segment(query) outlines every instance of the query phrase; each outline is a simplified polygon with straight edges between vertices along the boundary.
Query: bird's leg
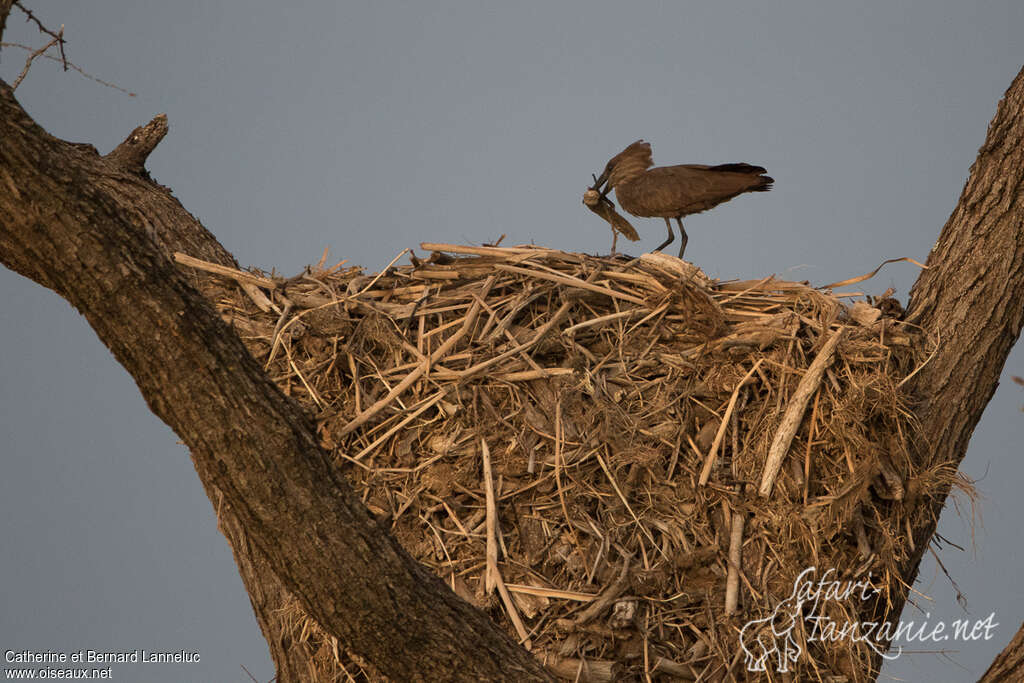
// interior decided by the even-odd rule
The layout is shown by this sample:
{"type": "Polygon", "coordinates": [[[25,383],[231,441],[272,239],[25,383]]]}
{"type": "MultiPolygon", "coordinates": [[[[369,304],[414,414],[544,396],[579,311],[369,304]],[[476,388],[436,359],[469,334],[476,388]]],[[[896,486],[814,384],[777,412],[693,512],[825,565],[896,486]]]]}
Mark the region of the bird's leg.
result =
{"type": "MultiPolygon", "coordinates": [[[[665,220],[668,232],[668,236],[665,242],[664,242],[658,247],[654,250],[659,252],[674,241],[674,235],[669,218],[665,217],[664,220],[665,220]]],[[[685,240],[684,245],[685,247],[685,240]]]]}
{"type": "Polygon", "coordinates": [[[679,217],[676,218],[678,224],[681,241],[678,257],[683,260],[683,256],[688,240],[688,236],[683,226],[679,217]]]}
{"type": "Polygon", "coordinates": [[[611,256],[613,257],[617,254],[616,249],[618,233],[617,231],[613,229],[613,240],[611,248],[611,256]]]}

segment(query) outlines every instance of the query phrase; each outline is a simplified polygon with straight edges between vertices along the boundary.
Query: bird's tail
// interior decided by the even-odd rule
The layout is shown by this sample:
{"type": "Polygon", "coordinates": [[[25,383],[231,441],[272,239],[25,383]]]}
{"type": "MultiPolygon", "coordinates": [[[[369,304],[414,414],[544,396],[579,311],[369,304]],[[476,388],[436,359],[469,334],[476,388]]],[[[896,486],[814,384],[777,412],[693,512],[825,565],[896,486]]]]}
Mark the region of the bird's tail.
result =
{"type": "MultiPolygon", "coordinates": [[[[766,173],[766,168],[745,163],[730,163],[710,167],[709,170],[713,171],[744,174],[747,175],[758,175],[766,173]]],[[[758,192],[771,190],[774,182],[773,178],[766,176],[761,176],[756,179],[757,183],[753,186],[745,190],[749,192],[758,192]]]]}
{"type": "Polygon", "coordinates": [[[750,174],[762,174],[766,172],[766,168],[745,163],[729,163],[709,167],[708,170],[713,171],[750,174]]]}

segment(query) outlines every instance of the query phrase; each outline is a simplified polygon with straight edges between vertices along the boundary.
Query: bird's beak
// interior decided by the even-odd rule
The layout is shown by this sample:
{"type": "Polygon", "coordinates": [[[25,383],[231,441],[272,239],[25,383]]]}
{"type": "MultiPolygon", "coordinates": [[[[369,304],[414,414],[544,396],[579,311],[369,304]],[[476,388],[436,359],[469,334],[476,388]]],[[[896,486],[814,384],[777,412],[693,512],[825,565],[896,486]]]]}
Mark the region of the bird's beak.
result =
{"type": "Polygon", "coordinates": [[[591,189],[598,190],[603,198],[611,188],[603,189],[601,188],[607,183],[610,171],[607,166],[599,177],[592,176],[594,179],[594,184],[591,189]]]}

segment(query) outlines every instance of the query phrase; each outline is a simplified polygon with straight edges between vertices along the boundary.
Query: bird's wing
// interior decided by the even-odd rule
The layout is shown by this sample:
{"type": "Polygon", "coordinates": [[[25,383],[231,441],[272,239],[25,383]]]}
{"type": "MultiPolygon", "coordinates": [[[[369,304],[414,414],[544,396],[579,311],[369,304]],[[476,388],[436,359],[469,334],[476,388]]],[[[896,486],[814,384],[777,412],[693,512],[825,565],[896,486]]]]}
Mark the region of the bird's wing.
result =
{"type": "Polygon", "coordinates": [[[650,168],[653,164],[653,158],[650,144],[642,140],[637,140],[621,152],[614,157],[608,162],[609,166],[615,166],[624,161],[629,161],[643,166],[643,168],[650,168]]]}
{"type": "Polygon", "coordinates": [[[705,210],[747,191],[753,190],[764,184],[764,179],[752,171],[736,172],[703,165],[680,165],[649,169],[640,179],[629,184],[630,196],[629,206],[620,193],[620,201],[626,209],[632,211],[632,205],[641,205],[645,210],[643,215],[662,216],[673,216],[681,211],[684,215],[705,210]]]}

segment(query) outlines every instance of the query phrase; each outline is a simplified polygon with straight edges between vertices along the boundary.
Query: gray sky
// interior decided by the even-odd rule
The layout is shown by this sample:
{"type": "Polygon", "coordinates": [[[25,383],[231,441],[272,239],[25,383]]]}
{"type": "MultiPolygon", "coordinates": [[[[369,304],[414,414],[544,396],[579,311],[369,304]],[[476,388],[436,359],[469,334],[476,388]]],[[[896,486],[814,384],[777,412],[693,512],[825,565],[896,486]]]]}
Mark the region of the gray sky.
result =
{"type": "MultiPolygon", "coordinates": [[[[421,240],[478,243],[506,234],[506,244],[532,242],[567,250],[608,253],[608,226],[579,204],[582,191],[611,155],[639,137],[652,142],[656,164],[749,162],[766,166],[776,181],[774,192],[745,197],[688,220],[688,257],[716,278],[758,278],[772,273],[820,284],[867,272],[889,257],[925,259],[960,192],[998,100],[1021,66],[1024,5],[1017,0],[835,3],[802,2],[607,3],[163,2],[29,3],[52,28],[65,24],[69,57],[89,72],[139,94],[134,98],[39,62],[16,95],[48,133],[107,151],[156,113],[167,112],[172,131],[149,160],[149,168],[242,262],[292,275],[330,246],[332,257],[376,269],[421,240]]],[[[265,682],[273,669],[229,551],[186,452],[169,429],[149,413],[132,381],[68,303],[7,270],[0,270],[0,435],[4,472],[0,487],[0,650],[200,650],[200,664],[114,666],[115,681],[245,681],[242,664],[265,682]]],[[[1024,619],[1020,533],[1024,394],[1008,378],[1024,374],[1024,354],[1018,346],[973,441],[963,468],[983,493],[974,535],[949,506],[940,531],[968,552],[949,547],[940,556],[967,597],[970,619],[996,612],[995,640],[954,645],[957,653],[906,655],[885,670],[882,680],[975,680],[1024,619]]],[[[932,622],[966,616],[930,558],[917,585],[932,622]]],[[[861,287],[872,294],[893,286],[903,301],[918,269],[897,263],[861,287]]],[[[635,219],[643,240],[632,251],[655,248],[665,234],[660,219],[635,219]]],[[[41,38],[14,10],[6,39],[39,45],[41,38]]],[[[5,49],[0,74],[9,83],[20,70],[25,53],[5,49]]]]}

